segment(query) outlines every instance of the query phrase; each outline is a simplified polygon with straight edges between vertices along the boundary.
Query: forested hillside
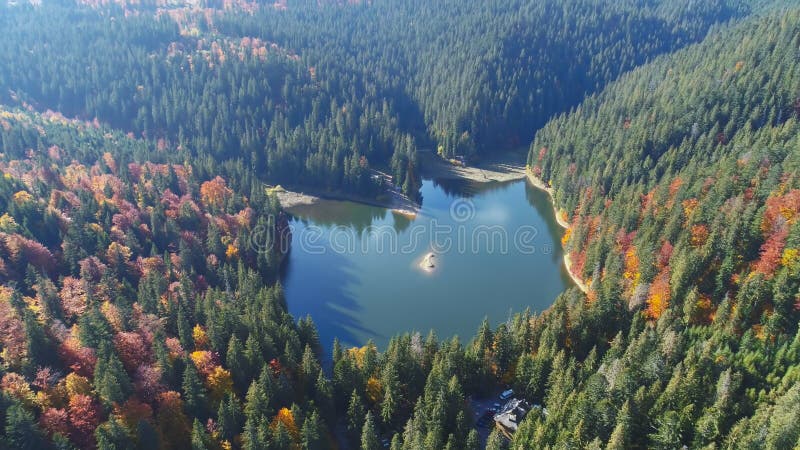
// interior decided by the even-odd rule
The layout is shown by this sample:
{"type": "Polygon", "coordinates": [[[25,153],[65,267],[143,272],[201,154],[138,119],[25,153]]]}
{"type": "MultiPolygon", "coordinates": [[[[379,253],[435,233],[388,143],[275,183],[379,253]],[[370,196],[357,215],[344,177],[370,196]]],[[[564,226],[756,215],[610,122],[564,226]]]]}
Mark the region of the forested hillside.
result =
{"type": "Polygon", "coordinates": [[[299,50],[319,74],[346,73],[362,90],[394,98],[402,123],[426,146],[436,147],[444,156],[475,154],[527,144],[536,130],[554,114],[568,110],[586,95],[651,57],[684,46],[703,37],[712,24],[745,14],[750,8],[743,2],[632,1],[618,2],[574,0],[558,1],[465,2],[460,0],[433,2],[412,0],[401,2],[379,1],[369,3],[369,7],[320,8],[294,3],[279,15],[267,10],[252,14],[240,14],[216,23],[220,32],[241,36],[258,36],[299,50]]]}
{"type": "Polygon", "coordinates": [[[554,307],[550,318],[564,326],[549,350],[540,348],[533,359],[565,371],[545,390],[550,416],[527,421],[514,445],[590,441],[594,435],[615,445],[665,448],[723,445],[732,448],[793,448],[800,434],[797,425],[800,298],[800,97],[800,15],[796,9],[749,22],[708,37],[703,44],[661,59],[631,73],[568,115],[557,118],[537,133],[529,158],[530,171],[554,187],[556,204],[564,210],[571,224],[564,241],[576,274],[590,287],[587,296],[571,295],[563,312],[554,307]],[[598,349],[606,355],[595,360],[598,349]]]}
{"type": "Polygon", "coordinates": [[[103,123],[185,149],[201,159],[225,163],[229,176],[246,169],[267,181],[375,195],[381,190],[369,179],[369,165],[389,169],[406,193],[416,197],[419,184],[418,147],[436,148],[444,157],[463,156],[527,144],[538,127],[628,70],[652,57],[701,39],[712,24],[745,14],[749,8],[735,0],[691,1],[515,1],[511,3],[392,1],[383,0],[364,5],[321,5],[316,2],[264,5],[243,2],[199,7],[179,4],[130,4],[77,6],[70,1],[50,2],[38,7],[27,5],[4,6],[0,20],[5,36],[0,46],[5,58],[0,75],[1,98],[103,123]]]}
{"type": "Polygon", "coordinates": [[[751,16],[751,5],[771,2],[624,1],[376,2],[215,2],[196,7],[176,2],[0,4],[0,96],[6,104],[0,114],[0,449],[380,449],[385,438],[392,450],[482,448],[469,399],[509,386],[536,405],[510,442],[494,431],[485,448],[792,448],[800,445],[800,76],[800,8],[780,9],[751,16]],[[519,314],[493,329],[487,320],[469,342],[410,334],[395,337],[385,349],[334,347],[326,357],[311,319],[288,315],[278,274],[286,253],[287,217],[263,186],[264,181],[375,194],[370,167],[389,168],[409,194],[418,191],[417,147],[437,146],[447,157],[526,143],[532,137],[529,173],[553,187],[555,206],[570,224],[563,241],[574,272],[589,288],[565,291],[542,315],[519,314]]]}

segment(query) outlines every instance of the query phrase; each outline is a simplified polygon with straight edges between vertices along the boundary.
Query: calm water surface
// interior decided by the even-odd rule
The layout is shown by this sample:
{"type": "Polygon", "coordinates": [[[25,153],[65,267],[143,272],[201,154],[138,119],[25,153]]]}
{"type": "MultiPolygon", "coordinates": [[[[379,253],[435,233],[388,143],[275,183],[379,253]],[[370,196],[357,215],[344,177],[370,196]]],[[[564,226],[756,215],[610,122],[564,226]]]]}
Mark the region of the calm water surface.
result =
{"type": "Polygon", "coordinates": [[[507,319],[512,312],[545,310],[570,281],[563,269],[560,241],[562,231],[556,223],[548,197],[525,182],[478,184],[460,181],[437,182],[425,180],[422,190],[423,200],[421,212],[413,220],[381,208],[342,201],[325,201],[309,207],[294,207],[292,249],[282,278],[289,310],[296,318],[311,315],[318,328],[322,344],[329,348],[335,336],[346,345],[362,345],[371,338],[382,350],[393,335],[409,331],[419,331],[424,335],[433,329],[441,339],[458,335],[465,341],[470,339],[485,316],[495,325],[507,319]],[[436,267],[430,272],[420,269],[420,261],[433,250],[436,267]]]}

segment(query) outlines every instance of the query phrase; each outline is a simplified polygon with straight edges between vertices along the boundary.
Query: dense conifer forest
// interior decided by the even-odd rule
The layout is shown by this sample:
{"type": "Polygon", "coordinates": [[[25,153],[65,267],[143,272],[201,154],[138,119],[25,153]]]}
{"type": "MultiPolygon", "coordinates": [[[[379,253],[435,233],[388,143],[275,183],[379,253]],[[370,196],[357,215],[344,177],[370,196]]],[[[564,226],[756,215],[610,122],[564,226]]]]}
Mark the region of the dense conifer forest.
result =
{"type": "Polygon", "coordinates": [[[792,1],[697,0],[597,0],[478,2],[461,0],[344,2],[235,0],[190,2],[0,1],[0,341],[0,449],[400,449],[674,448],[789,449],[800,445],[800,6],[792,1]],[[530,143],[527,173],[553,190],[554,205],[569,226],[562,241],[573,273],[588,289],[569,288],[544,312],[518,314],[494,328],[487,320],[471,338],[403,333],[381,349],[371,343],[352,348],[320,341],[313,320],[289,315],[279,276],[289,240],[288,217],[265,183],[378,196],[386,188],[371,170],[386,171],[408,196],[419,198],[422,150],[477,160],[530,143]],[[469,400],[507,387],[536,405],[510,441],[494,430],[485,442],[479,436],[469,400]]]}

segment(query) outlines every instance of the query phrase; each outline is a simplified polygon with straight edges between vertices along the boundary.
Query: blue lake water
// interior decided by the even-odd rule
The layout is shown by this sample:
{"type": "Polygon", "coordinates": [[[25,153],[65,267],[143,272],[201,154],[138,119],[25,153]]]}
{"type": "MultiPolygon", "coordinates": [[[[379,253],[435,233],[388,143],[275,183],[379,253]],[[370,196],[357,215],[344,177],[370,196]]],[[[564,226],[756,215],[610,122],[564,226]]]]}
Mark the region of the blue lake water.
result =
{"type": "Polygon", "coordinates": [[[292,247],[282,278],[289,310],[297,318],[310,315],[317,326],[323,346],[329,348],[335,336],[346,345],[362,345],[371,339],[383,350],[391,337],[400,333],[417,331],[425,335],[432,329],[441,339],[458,335],[464,342],[470,339],[485,316],[495,325],[506,320],[512,312],[545,310],[570,282],[563,268],[560,242],[562,231],[557,224],[547,195],[523,181],[507,183],[480,183],[425,180],[422,189],[423,201],[420,213],[413,219],[381,208],[344,201],[326,200],[311,206],[296,207],[290,210],[294,217],[292,247]],[[432,271],[423,270],[419,264],[428,253],[434,253],[432,271]]]}

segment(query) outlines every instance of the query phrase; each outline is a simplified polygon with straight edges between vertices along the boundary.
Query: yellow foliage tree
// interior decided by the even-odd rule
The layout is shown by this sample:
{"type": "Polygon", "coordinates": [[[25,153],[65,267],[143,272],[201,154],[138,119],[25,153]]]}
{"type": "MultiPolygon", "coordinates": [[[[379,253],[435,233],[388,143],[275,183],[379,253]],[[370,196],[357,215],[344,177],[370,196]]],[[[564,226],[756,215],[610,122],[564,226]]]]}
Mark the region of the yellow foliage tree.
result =
{"type": "Polygon", "coordinates": [[[118,261],[125,262],[129,261],[132,255],[132,251],[128,247],[117,242],[112,242],[108,247],[106,256],[109,263],[113,265],[118,261]]]}
{"type": "Polygon", "coordinates": [[[9,213],[4,213],[0,218],[0,231],[8,233],[15,233],[18,229],[18,225],[13,217],[8,214],[9,213]]]}
{"type": "Polygon", "coordinates": [[[226,257],[228,260],[232,260],[238,257],[239,251],[238,247],[237,247],[233,244],[228,244],[226,251],[226,257]]]}
{"type": "Polygon", "coordinates": [[[72,397],[76,395],[89,395],[92,389],[91,385],[88,379],[73,372],[66,376],[66,389],[69,396],[72,397]]]}
{"type": "Polygon", "coordinates": [[[796,248],[786,248],[783,252],[781,260],[781,264],[786,267],[792,272],[797,271],[800,267],[800,249],[796,248]]]}
{"type": "Polygon", "coordinates": [[[13,200],[16,204],[21,205],[25,204],[32,201],[34,199],[32,195],[26,191],[17,191],[13,196],[13,200]]]}
{"type": "Polygon", "coordinates": [[[220,402],[226,395],[232,391],[233,387],[231,372],[217,365],[211,372],[206,379],[206,385],[209,390],[211,399],[215,404],[220,402]]]}
{"type": "Polygon", "coordinates": [[[383,398],[383,392],[381,382],[377,378],[373,376],[368,379],[366,386],[366,390],[367,398],[374,404],[379,403],[383,398]]]}
{"type": "Polygon", "coordinates": [[[198,324],[193,327],[192,333],[195,346],[196,350],[207,350],[209,343],[209,339],[205,330],[201,325],[198,324]]]}
{"type": "Polygon", "coordinates": [[[639,260],[635,248],[631,246],[626,253],[624,262],[625,268],[623,275],[623,277],[631,282],[631,289],[635,288],[638,285],[641,274],[639,270],[639,260]]]}
{"type": "Polygon", "coordinates": [[[656,277],[651,285],[647,304],[646,315],[653,320],[657,320],[669,306],[670,298],[671,294],[669,280],[669,269],[665,267],[656,277]]]}
{"type": "Polygon", "coordinates": [[[217,366],[213,354],[209,351],[203,350],[199,350],[191,353],[190,358],[195,365],[197,369],[202,375],[207,376],[213,371],[215,366],[217,366]]]}
{"type": "Polygon", "coordinates": [[[568,228],[565,232],[561,240],[562,246],[566,246],[571,236],[572,230],[571,228],[568,228]]]}
{"type": "Polygon", "coordinates": [[[278,423],[282,423],[286,429],[289,434],[295,442],[299,442],[300,438],[299,430],[296,424],[295,419],[290,409],[284,407],[280,409],[278,413],[270,425],[273,430],[278,426],[278,423]]]}

